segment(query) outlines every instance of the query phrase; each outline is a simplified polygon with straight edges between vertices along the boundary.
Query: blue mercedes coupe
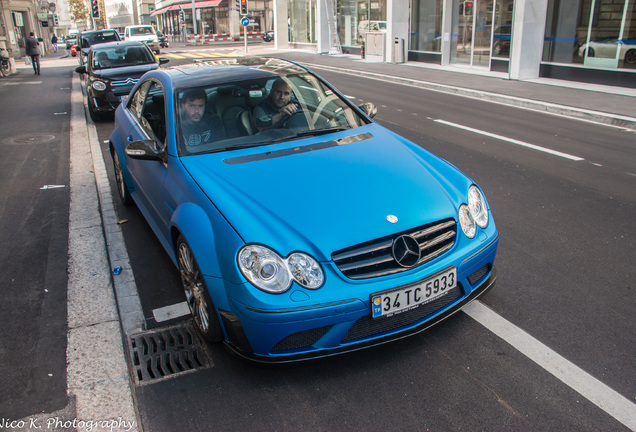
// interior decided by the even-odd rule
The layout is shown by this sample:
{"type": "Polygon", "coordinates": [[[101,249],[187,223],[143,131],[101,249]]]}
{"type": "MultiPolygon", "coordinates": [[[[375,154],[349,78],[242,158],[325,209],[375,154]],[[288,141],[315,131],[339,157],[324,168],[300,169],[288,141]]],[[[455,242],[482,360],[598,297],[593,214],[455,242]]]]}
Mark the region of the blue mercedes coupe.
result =
{"type": "Polygon", "coordinates": [[[371,120],[377,109],[372,102],[357,106],[327,82],[300,65],[281,59],[244,57],[147,72],[132,89],[128,100],[117,108],[110,146],[120,197],[125,204],[136,204],[180,272],[183,288],[196,327],[208,342],[223,342],[241,357],[263,362],[285,362],[332,355],[381,344],[420,332],[456,312],[494,285],[497,273],[494,264],[499,235],[481,188],[451,164],[371,120]]]}

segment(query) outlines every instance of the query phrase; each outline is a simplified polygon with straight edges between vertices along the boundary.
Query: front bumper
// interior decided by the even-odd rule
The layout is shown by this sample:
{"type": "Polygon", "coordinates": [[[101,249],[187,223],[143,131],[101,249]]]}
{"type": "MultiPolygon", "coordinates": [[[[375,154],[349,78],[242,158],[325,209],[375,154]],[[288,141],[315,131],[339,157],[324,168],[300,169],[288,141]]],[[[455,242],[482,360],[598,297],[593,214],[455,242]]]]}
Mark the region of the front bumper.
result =
{"type": "Polygon", "coordinates": [[[498,273],[493,265],[498,241],[496,237],[477,254],[456,265],[458,270],[458,285],[444,296],[410,311],[389,318],[371,319],[369,302],[355,298],[294,309],[271,311],[255,308],[231,300],[229,310],[219,310],[227,336],[226,345],[239,356],[253,361],[265,363],[284,363],[334,355],[378,345],[419,333],[453,314],[494,286],[498,273]]]}

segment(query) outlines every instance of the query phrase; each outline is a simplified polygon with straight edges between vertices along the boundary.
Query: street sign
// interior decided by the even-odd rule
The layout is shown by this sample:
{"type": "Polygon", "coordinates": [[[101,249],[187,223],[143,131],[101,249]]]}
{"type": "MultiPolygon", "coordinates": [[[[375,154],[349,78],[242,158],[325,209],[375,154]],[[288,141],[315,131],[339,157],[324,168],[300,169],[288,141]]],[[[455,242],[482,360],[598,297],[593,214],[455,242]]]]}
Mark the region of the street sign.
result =
{"type": "Polygon", "coordinates": [[[244,26],[248,26],[250,23],[250,19],[248,17],[245,17],[241,18],[241,24],[244,26]]]}

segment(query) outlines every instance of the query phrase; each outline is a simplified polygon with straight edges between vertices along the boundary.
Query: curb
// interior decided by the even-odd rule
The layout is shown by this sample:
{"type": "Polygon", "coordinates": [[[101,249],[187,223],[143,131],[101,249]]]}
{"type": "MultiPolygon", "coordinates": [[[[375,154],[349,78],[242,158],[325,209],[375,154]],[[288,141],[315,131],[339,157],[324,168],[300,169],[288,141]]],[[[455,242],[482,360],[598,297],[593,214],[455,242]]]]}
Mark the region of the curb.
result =
{"type": "Polygon", "coordinates": [[[581,120],[589,121],[621,128],[636,129],[636,118],[614,114],[572,107],[494,93],[419,80],[369,72],[356,69],[347,69],[330,66],[302,62],[302,64],[312,69],[319,69],[382,81],[389,81],[399,84],[447,93],[451,93],[460,96],[474,98],[489,102],[519,107],[552,114],[565,116],[581,120]]]}

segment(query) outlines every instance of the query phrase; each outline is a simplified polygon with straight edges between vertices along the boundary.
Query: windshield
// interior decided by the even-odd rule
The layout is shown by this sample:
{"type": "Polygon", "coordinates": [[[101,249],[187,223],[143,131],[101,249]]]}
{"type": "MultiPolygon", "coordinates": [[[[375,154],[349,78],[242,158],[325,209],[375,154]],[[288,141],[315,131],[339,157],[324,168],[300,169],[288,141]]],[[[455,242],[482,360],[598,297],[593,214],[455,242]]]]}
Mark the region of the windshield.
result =
{"type": "Polygon", "coordinates": [[[154,28],[150,26],[148,27],[136,27],[130,28],[130,32],[131,36],[150,35],[154,35],[155,33],[154,28]]]}
{"type": "Polygon", "coordinates": [[[186,155],[233,150],[329,133],[359,127],[369,121],[358,115],[351,105],[328,86],[309,72],[282,75],[274,75],[269,78],[253,79],[203,87],[183,89],[178,92],[179,149],[180,155],[186,155]]]}
{"type": "Polygon", "coordinates": [[[100,33],[88,34],[82,34],[82,47],[87,48],[93,45],[102,43],[118,41],[120,40],[119,36],[116,32],[112,31],[105,31],[100,33]]]}
{"type": "Polygon", "coordinates": [[[118,46],[110,49],[103,49],[93,52],[92,62],[92,66],[94,70],[132,66],[143,64],[155,63],[156,59],[146,46],[118,46]]]}

